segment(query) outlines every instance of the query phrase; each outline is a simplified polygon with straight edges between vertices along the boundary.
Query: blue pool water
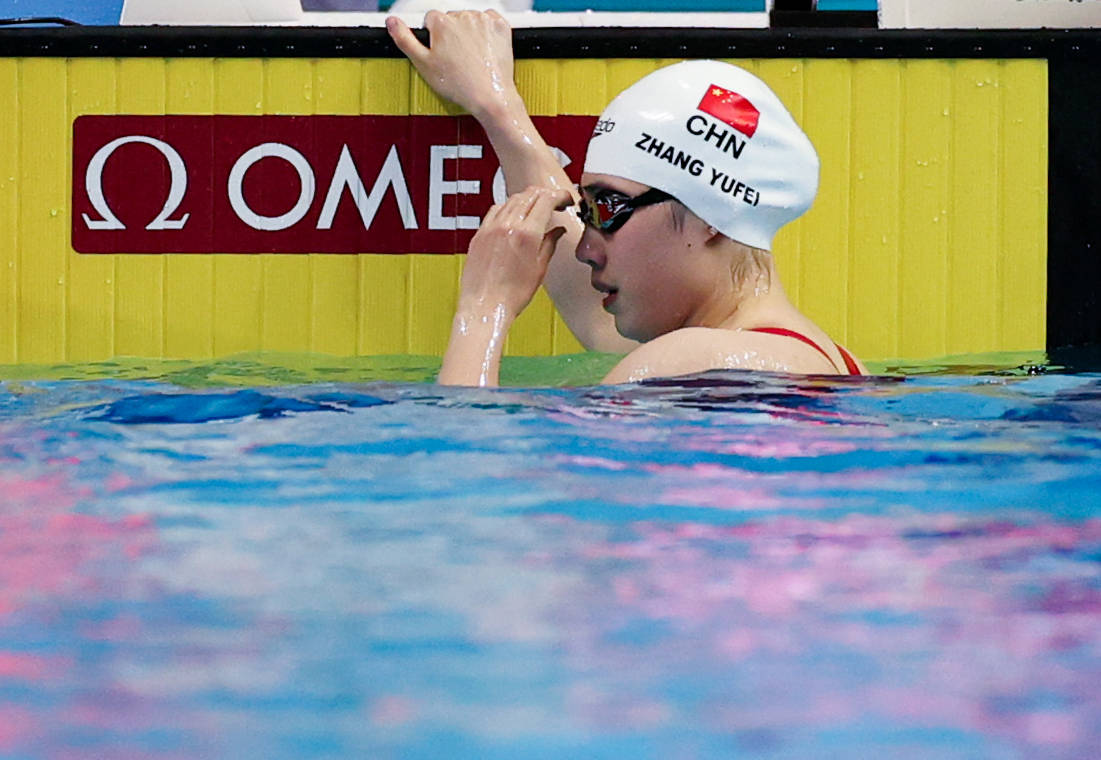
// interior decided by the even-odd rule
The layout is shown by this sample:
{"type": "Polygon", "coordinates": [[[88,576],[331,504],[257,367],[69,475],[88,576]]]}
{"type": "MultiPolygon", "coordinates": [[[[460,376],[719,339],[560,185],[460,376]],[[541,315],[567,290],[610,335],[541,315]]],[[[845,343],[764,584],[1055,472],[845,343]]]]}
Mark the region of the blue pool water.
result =
{"type": "Polygon", "coordinates": [[[631,387],[474,390],[403,381],[241,385],[141,379],[8,380],[0,384],[0,756],[16,758],[985,758],[1087,758],[1101,749],[1101,374],[1022,373],[829,380],[721,373],[631,387]]]}

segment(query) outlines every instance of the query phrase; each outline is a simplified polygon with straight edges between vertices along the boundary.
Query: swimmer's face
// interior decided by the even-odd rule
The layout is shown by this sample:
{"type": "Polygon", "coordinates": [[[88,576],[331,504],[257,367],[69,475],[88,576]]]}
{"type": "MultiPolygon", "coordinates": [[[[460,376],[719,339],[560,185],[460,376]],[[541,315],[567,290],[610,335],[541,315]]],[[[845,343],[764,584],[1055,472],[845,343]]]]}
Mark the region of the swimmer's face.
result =
{"type": "MultiPolygon", "coordinates": [[[[591,282],[594,288],[604,294],[604,308],[614,316],[617,329],[624,336],[635,340],[646,341],[681,327],[696,324],[715,287],[704,247],[708,236],[706,225],[689,212],[681,226],[674,222],[674,202],[658,202],[632,210],[627,221],[612,225],[614,232],[594,228],[601,215],[593,214],[592,224],[587,224],[576,252],[577,259],[592,266],[591,282]]],[[[623,199],[637,197],[650,190],[648,186],[610,175],[584,174],[580,185],[591,195],[605,192],[622,194],[602,210],[604,218],[623,199]]]]}

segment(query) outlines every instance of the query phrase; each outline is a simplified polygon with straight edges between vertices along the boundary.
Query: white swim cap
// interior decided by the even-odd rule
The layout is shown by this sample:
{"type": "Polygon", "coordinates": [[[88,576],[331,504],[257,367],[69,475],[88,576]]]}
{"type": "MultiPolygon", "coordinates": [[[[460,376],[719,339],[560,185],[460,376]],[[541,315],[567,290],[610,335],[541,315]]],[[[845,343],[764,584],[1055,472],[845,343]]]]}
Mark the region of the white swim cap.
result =
{"type": "Polygon", "coordinates": [[[589,144],[584,171],[621,177],[665,191],[727,237],[749,246],[770,251],[776,230],[803,214],[811,205],[818,187],[819,163],[815,148],[780,100],[764,82],[743,69],[721,62],[704,60],[674,64],[651,73],[618,95],[600,116],[589,144]]]}

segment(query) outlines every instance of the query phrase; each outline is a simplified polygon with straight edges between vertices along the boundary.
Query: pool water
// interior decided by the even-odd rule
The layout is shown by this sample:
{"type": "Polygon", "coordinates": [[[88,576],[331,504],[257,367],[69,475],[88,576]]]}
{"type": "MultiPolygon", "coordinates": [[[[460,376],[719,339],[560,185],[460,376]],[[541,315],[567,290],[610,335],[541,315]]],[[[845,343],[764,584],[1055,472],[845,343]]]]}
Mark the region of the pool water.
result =
{"type": "MultiPolygon", "coordinates": [[[[1101,746],[1101,373],[1038,365],[916,368],[907,375],[840,380],[719,372],[628,387],[449,389],[422,382],[434,369],[411,358],[375,365],[377,380],[353,381],[354,366],[258,364],[254,358],[202,364],[119,363],[5,372],[0,394],[0,756],[16,758],[1071,758],[1096,757],[1101,746]]],[[[554,364],[509,362],[505,376],[569,382],[580,369],[598,378],[608,360],[598,357],[554,364]]]]}

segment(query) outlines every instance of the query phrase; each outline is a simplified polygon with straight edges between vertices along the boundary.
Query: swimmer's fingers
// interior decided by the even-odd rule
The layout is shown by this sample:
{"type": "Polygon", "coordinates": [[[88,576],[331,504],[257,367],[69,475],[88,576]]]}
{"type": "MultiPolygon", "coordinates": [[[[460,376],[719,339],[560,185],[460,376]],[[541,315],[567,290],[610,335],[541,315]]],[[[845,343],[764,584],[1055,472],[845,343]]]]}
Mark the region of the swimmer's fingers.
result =
{"type": "Polygon", "coordinates": [[[522,225],[540,271],[544,270],[552,255],[559,240],[566,233],[566,228],[561,225],[550,226],[555,211],[564,208],[573,201],[568,191],[535,186],[513,196],[509,199],[519,224],[522,225]]]}
{"type": "Polygon", "coordinates": [[[482,220],[480,227],[484,229],[495,224],[501,212],[501,204],[495,204],[488,210],[482,220]]]}
{"type": "Polygon", "coordinates": [[[545,268],[548,264],[554,253],[557,245],[562,236],[568,231],[565,226],[556,226],[546,232],[537,253],[537,258],[540,265],[545,268]]]}
{"type": "Polygon", "coordinates": [[[465,109],[476,117],[487,114],[495,107],[513,108],[521,100],[515,88],[511,29],[502,16],[471,11],[441,12],[432,10],[425,15],[424,27],[429,33],[428,45],[422,45],[407,27],[396,20],[388,20],[388,28],[395,43],[408,57],[429,86],[441,97],[465,109]]]}
{"type": "Polygon", "coordinates": [[[482,229],[498,228],[512,235],[518,235],[531,236],[535,231],[535,226],[529,218],[535,199],[534,187],[511,195],[504,202],[493,207],[492,211],[496,210],[492,218],[488,213],[482,224],[482,229]]]}
{"type": "Polygon", "coordinates": [[[572,198],[567,191],[536,186],[532,186],[507,198],[503,203],[492,206],[483,219],[481,226],[483,230],[498,228],[523,233],[533,244],[541,241],[548,232],[554,212],[563,208],[572,203],[572,198]]]}
{"type": "Polygon", "coordinates": [[[444,33],[444,29],[442,25],[446,25],[450,17],[450,13],[446,15],[438,10],[432,9],[427,12],[424,19],[424,28],[430,33],[430,46],[432,41],[431,36],[438,36],[444,33]]]}
{"type": "Polygon", "coordinates": [[[555,211],[561,211],[573,203],[573,199],[569,192],[563,189],[555,189],[544,187],[532,188],[535,192],[529,207],[529,215],[535,215],[546,223],[555,211]]]}
{"type": "Polygon", "coordinates": [[[573,200],[569,192],[563,189],[552,189],[543,187],[539,189],[533,201],[528,218],[534,223],[542,234],[542,238],[536,255],[540,266],[545,269],[554,252],[559,240],[567,231],[566,227],[559,224],[552,224],[557,220],[555,211],[560,211],[572,204],[573,200]]]}
{"type": "Polygon", "coordinates": [[[548,225],[550,212],[545,210],[549,205],[549,200],[543,197],[548,193],[545,189],[533,187],[510,196],[502,203],[491,207],[484,217],[477,236],[484,239],[495,238],[501,240],[504,247],[519,253],[527,250],[529,255],[537,252],[544,238],[548,225]]]}
{"type": "Polygon", "coordinates": [[[490,21],[497,31],[511,36],[511,26],[507,20],[500,13],[493,9],[489,9],[484,14],[490,21]]]}
{"type": "Polygon", "coordinates": [[[386,28],[391,38],[402,53],[406,56],[419,68],[427,62],[431,51],[417,39],[408,25],[401,19],[395,16],[391,16],[386,19],[386,28]]]}

